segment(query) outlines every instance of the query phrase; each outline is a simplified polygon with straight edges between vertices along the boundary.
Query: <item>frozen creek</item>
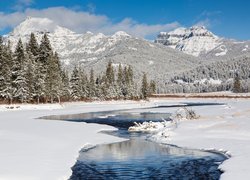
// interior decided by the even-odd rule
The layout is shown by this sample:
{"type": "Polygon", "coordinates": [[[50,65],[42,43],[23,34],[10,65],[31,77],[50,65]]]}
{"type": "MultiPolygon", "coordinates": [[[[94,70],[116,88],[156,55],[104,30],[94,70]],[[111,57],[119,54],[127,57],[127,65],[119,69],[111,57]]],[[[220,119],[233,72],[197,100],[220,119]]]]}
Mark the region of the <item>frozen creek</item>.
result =
{"type": "MultiPolygon", "coordinates": [[[[130,133],[126,130],[135,122],[156,121],[168,120],[170,114],[163,111],[168,112],[168,107],[176,107],[176,105],[171,105],[169,106],[162,106],[158,107],[133,110],[128,110],[110,111],[69,115],[51,116],[45,118],[78,122],[82,122],[104,124],[110,125],[116,127],[118,131],[104,131],[103,133],[127,139],[125,141],[86,147],[82,149],[76,163],[72,168],[72,174],[70,179],[74,180],[87,179],[131,179],[136,177],[136,179],[219,179],[222,172],[217,168],[226,158],[224,155],[209,151],[205,151],[183,148],[167,144],[161,144],[149,141],[147,137],[151,135],[144,133],[130,133]],[[160,112],[153,112],[158,108],[160,112]]],[[[204,104],[206,103],[201,104],[188,104],[191,106],[200,106],[217,105],[212,103],[204,104]]]]}

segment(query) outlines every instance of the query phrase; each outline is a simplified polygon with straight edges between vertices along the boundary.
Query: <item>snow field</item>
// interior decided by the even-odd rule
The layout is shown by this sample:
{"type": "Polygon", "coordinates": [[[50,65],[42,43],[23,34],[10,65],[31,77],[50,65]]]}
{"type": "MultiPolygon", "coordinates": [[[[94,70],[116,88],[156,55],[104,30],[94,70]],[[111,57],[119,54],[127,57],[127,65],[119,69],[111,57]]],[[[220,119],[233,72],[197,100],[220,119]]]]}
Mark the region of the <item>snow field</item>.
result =
{"type": "MultiPolygon", "coordinates": [[[[114,128],[109,126],[103,125],[36,119],[36,118],[47,115],[72,114],[99,111],[125,109],[130,109],[154,106],[158,104],[184,104],[188,102],[225,103],[225,105],[192,107],[196,114],[200,116],[198,119],[190,120],[182,120],[178,122],[176,127],[171,124],[163,124],[159,126],[154,126],[157,131],[153,131],[152,140],[176,145],[182,147],[210,150],[215,150],[228,153],[231,157],[219,166],[225,173],[222,174],[221,179],[250,179],[250,168],[249,164],[250,158],[250,99],[187,99],[189,98],[168,99],[160,98],[162,99],[151,99],[149,102],[118,101],[83,103],[79,102],[75,103],[66,103],[62,105],[42,105],[34,107],[36,105],[22,105],[16,110],[3,108],[1,104],[0,121],[0,140],[1,144],[0,153],[0,179],[26,179],[54,179],[67,179],[71,173],[70,167],[74,164],[79,154],[78,152],[85,146],[122,141],[123,139],[99,133],[100,130],[113,130],[114,128]]],[[[167,109],[163,108],[158,109],[154,108],[152,112],[162,112],[175,113],[178,108],[171,108],[167,109]]]]}
{"type": "Polygon", "coordinates": [[[30,180],[55,180],[68,179],[71,174],[71,168],[76,161],[80,151],[86,144],[90,144],[94,145],[98,144],[115,142],[123,140],[123,139],[99,133],[98,132],[102,130],[114,130],[115,128],[109,126],[103,125],[70,122],[38,119],[36,118],[48,115],[69,114],[74,114],[87,112],[134,108],[145,107],[145,105],[135,102],[130,101],[124,102],[111,102],[75,103],[67,103],[62,106],[58,105],[18,105],[20,108],[10,109],[2,108],[5,105],[1,105],[1,110],[5,110],[0,112],[0,180],[30,180]]]}

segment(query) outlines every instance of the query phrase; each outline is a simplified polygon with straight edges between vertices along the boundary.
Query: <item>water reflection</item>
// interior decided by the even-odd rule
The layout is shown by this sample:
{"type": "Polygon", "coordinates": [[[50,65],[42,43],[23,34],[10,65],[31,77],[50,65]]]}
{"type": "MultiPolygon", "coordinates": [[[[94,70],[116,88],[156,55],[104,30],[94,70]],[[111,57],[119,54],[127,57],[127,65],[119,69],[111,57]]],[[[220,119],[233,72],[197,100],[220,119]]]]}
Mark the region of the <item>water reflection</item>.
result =
{"type": "Polygon", "coordinates": [[[104,124],[114,126],[118,128],[127,128],[134,125],[134,122],[139,122],[141,123],[147,121],[153,121],[157,122],[158,121],[169,120],[170,114],[171,113],[160,113],[144,112],[114,111],[107,111],[103,112],[96,112],[86,113],[71,115],[57,115],[53,116],[41,117],[44,119],[48,119],[61,120],[79,122],[93,123],[104,124]]]}
{"type": "MultiPolygon", "coordinates": [[[[96,147],[82,152],[79,157],[78,160],[87,162],[88,161],[110,161],[110,160],[114,161],[129,160],[133,161],[137,159],[147,159],[151,157],[157,158],[158,157],[164,156],[168,156],[172,158],[183,157],[187,158],[198,157],[206,157],[211,155],[211,153],[206,152],[202,151],[186,149],[168,145],[157,144],[153,142],[147,141],[140,139],[136,138],[123,142],[96,146],[96,147]]],[[[212,154],[215,156],[216,158],[216,154],[212,154]]]]}
{"type": "Polygon", "coordinates": [[[81,152],[77,162],[72,168],[73,174],[72,172],[71,180],[87,179],[141,179],[219,179],[221,173],[218,169],[218,164],[215,162],[220,162],[224,160],[224,157],[217,154],[202,151],[185,149],[167,145],[162,145],[140,139],[133,139],[123,142],[97,146],[95,147],[81,152]]]}
{"type": "Polygon", "coordinates": [[[93,148],[82,150],[76,163],[72,168],[72,174],[70,178],[72,180],[99,179],[193,179],[219,179],[222,172],[218,169],[219,164],[226,159],[224,156],[215,153],[186,149],[173,146],[154,143],[146,140],[148,134],[142,133],[130,133],[126,130],[136,122],[169,120],[170,115],[168,112],[168,107],[191,106],[219,105],[215,103],[194,103],[196,104],[187,103],[176,106],[177,105],[166,105],[163,103],[158,105],[158,107],[134,110],[114,111],[96,112],[70,115],[66,115],[42,117],[44,119],[54,119],[78,122],[95,123],[111,125],[118,128],[120,130],[104,132],[108,134],[126,138],[131,140],[118,143],[114,143],[105,145],[99,145],[93,148]]]}

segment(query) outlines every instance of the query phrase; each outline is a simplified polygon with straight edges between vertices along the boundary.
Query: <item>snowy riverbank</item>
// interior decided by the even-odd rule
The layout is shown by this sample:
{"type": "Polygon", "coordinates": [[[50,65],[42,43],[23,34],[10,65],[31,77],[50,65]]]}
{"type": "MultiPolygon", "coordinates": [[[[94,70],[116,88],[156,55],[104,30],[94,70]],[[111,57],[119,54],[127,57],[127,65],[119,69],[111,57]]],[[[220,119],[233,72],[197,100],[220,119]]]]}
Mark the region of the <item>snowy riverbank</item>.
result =
{"type": "MultiPolygon", "coordinates": [[[[191,107],[200,117],[199,119],[182,121],[178,122],[178,128],[165,132],[165,131],[160,132],[155,136],[155,140],[159,142],[164,142],[176,145],[181,147],[185,147],[209,150],[213,149],[229,153],[232,157],[224,162],[220,167],[225,173],[222,174],[221,179],[250,179],[250,168],[249,164],[250,160],[250,100],[238,99],[204,99],[206,100],[198,99],[178,99],[174,100],[160,100],[165,103],[179,102],[202,102],[221,103],[225,103],[225,105],[219,106],[209,106],[191,107]]],[[[175,112],[177,108],[169,108],[169,111],[175,112]]]]}
{"type": "Polygon", "coordinates": [[[109,143],[123,140],[116,137],[98,133],[101,130],[115,129],[109,126],[93,124],[67,122],[63,121],[57,121],[37,119],[36,118],[47,115],[64,114],[74,114],[86,112],[110,110],[145,107],[145,104],[129,101],[124,102],[120,101],[116,102],[110,102],[76,103],[67,103],[62,106],[58,105],[13,105],[18,108],[11,109],[6,109],[5,105],[1,105],[0,120],[0,168],[0,180],[17,180],[15,179],[23,180],[35,179],[42,180],[48,180],[67,179],[71,174],[71,168],[75,163],[81,149],[87,143],[95,145],[96,144],[109,143]]]}
{"type": "MultiPolygon", "coordinates": [[[[108,102],[76,103],[68,103],[61,105],[43,105],[39,106],[21,105],[20,107],[12,109],[7,109],[1,105],[0,110],[0,140],[1,144],[0,153],[0,179],[54,179],[67,179],[71,173],[70,167],[73,166],[79,154],[79,150],[87,143],[93,144],[108,143],[123,140],[119,138],[98,133],[101,129],[113,129],[112,127],[103,125],[46,120],[36,118],[47,115],[66,114],[74,114],[88,112],[121,109],[139,108],[161,104],[185,104],[185,102],[199,102],[226,103],[226,105],[218,106],[209,106],[191,107],[195,112],[201,116],[198,120],[183,121],[178,124],[178,128],[172,128],[167,138],[158,138],[159,141],[177,145],[177,146],[201,149],[214,149],[227,151],[233,156],[219,167],[226,172],[222,175],[222,179],[249,179],[250,175],[250,167],[248,166],[250,159],[250,100],[226,99],[179,99],[152,99],[151,102],[114,101],[108,102]]],[[[172,107],[167,110],[169,112],[175,112],[178,107],[172,107]]],[[[162,110],[157,108],[154,111],[158,112],[162,110]]]]}

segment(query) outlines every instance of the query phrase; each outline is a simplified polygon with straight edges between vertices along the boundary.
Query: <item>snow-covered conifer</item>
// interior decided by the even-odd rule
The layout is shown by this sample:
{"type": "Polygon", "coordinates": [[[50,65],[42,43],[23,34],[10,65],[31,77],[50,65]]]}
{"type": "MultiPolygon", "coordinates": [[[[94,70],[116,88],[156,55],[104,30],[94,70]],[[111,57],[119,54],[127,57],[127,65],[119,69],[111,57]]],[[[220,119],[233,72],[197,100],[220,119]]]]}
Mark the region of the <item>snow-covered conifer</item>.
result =
{"type": "Polygon", "coordinates": [[[12,68],[12,93],[15,100],[19,100],[22,102],[26,101],[28,99],[29,95],[29,90],[27,84],[27,79],[25,65],[27,60],[25,54],[25,53],[21,39],[19,39],[14,54],[14,62],[12,68]]]}

